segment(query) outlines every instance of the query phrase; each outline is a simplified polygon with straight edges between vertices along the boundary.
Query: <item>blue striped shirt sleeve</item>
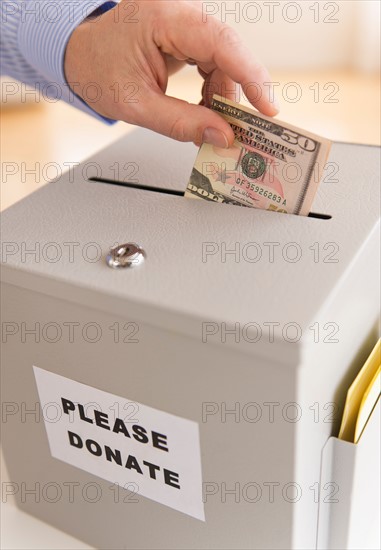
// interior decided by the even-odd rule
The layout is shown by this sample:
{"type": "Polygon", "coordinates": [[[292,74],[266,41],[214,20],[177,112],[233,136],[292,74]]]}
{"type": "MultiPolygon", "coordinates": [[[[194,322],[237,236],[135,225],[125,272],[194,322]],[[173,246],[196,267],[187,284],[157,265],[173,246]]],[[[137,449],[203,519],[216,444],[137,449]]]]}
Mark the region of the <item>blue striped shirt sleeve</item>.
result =
{"type": "MultiPolygon", "coordinates": [[[[91,14],[99,14],[115,6],[118,0],[114,2],[102,0],[61,0],[57,1],[47,0],[1,0],[1,25],[0,52],[1,74],[6,75],[35,88],[44,96],[48,97],[52,100],[62,100],[105,122],[110,123],[114,122],[96,113],[91,107],[91,103],[87,104],[70,89],[66,80],[64,70],[64,59],[66,47],[71,34],[79,24],[91,14]]],[[[94,98],[99,95],[99,90],[94,90],[94,98]]]]}

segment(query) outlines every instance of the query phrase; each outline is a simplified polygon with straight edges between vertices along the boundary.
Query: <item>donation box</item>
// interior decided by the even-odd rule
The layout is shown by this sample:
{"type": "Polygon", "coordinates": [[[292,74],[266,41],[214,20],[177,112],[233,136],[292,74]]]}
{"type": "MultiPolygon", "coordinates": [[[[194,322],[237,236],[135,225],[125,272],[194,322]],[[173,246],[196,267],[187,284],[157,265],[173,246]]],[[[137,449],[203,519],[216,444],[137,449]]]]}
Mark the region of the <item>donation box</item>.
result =
{"type": "Polygon", "coordinates": [[[166,549],[301,549],[366,547],[379,517],[378,470],[374,463],[379,451],[378,408],[374,411],[358,444],[329,445],[337,436],[347,390],[377,339],[376,328],[379,312],[379,148],[334,143],[310,217],[298,217],[182,197],[198,150],[192,144],[177,143],[140,128],[5,211],[2,220],[2,445],[11,483],[8,488],[21,508],[97,548],[166,549]],[[364,460],[354,459],[361,450],[364,460]]]}

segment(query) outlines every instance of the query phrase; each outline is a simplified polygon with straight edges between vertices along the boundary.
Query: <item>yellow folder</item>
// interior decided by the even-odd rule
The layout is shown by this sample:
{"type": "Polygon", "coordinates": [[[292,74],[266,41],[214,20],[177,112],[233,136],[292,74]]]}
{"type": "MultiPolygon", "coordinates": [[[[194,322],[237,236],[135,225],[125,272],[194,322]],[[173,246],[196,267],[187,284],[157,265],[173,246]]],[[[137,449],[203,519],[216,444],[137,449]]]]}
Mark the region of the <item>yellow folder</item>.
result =
{"type": "Polygon", "coordinates": [[[350,387],[347,394],[341,426],[338,438],[350,442],[357,443],[374,407],[376,404],[380,394],[381,368],[381,339],[379,339],[367,360],[350,387]]]}

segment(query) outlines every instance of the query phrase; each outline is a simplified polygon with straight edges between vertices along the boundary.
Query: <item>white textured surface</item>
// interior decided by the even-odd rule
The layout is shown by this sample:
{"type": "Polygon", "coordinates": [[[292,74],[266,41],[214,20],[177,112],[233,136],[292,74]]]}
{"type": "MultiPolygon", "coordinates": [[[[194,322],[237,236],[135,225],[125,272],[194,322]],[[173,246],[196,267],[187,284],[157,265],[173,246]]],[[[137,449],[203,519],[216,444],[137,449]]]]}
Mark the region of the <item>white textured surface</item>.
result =
{"type": "Polygon", "coordinates": [[[380,546],[380,506],[381,500],[380,467],[380,398],[378,400],[359,441],[355,444],[332,437],[328,441],[323,450],[321,486],[334,482],[338,488],[337,499],[332,499],[332,503],[327,499],[320,504],[319,515],[319,525],[318,548],[332,550],[346,548],[353,550],[361,549],[365,550],[372,549],[377,550],[380,546]]]}
{"type": "MultiPolygon", "coordinates": [[[[252,209],[221,205],[174,196],[87,181],[84,177],[114,178],[115,162],[119,163],[120,179],[131,179],[132,168],[140,184],[184,190],[197,152],[193,145],[177,143],[144,130],[137,130],[96,156],[75,171],[21,201],[3,214],[2,233],[4,242],[26,243],[27,250],[54,241],[64,252],[59,262],[35,261],[32,254],[22,258],[20,253],[8,257],[2,268],[4,280],[104,309],[123,312],[127,306],[142,320],[199,335],[201,321],[227,321],[227,323],[278,322],[282,325],[297,321],[304,331],[331,302],[355,258],[371,236],[375,237],[379,221],[378,148],[334,143],[329,160],[337,166],[337,183],[322,182],[313,211],[332,215],[331,221],[276,214],[252,209]],[[111,270],[104,264],[104,257],[96,263],[85,261],[80,252],[86,243],[97,242],[105,257],[111,245],[128,241],[137,242],[147,251],[147,262],[135,270],[111,270]],[[202,247],[205,242],[216,243],[220,250],[224,242],[228,251],[254,241],[264,254],[256,264],[245,261],[242,252],[237,262],[231,254],[223,263],[219,253],[202,262],[202,247]],[[316,242],[322,247],[331,242],[338,246],[337,263],[323,263],[322,258],[316,264],[311,248],[316,242]],[[297,243],[302,253],[301,260],[293,264],[284,259],[281,252],[288,243],[297,243]],[[75,261],[71,262],[64,243],[79,243],[75,261]],[[275,263],[268,262],[266,243],[277,243],[275,263]]],[[[275,330],[280,346],[282,338],[275,330]]],[[[280,351],[272,345],[272,352],[280,351]]]]}
{"type": "Polygon", "coordinates": [[[0,535],[0,547],[4,550],[51,550],[55,548],[62,550],[86,550],[94,548],[34,517],[22,511],[15,506],[14,497],[4,495],[6,484],[11,481],[4,461],[2,452],[0,449],[1,472],[1,476],[3,491],[0,512],[0,520],[1,526],[0,535]]]}
{"type": "MultiPolygon", "coordinates": [[[[200,321],[213,319],[233,322],[298,321],[304,328],[325,314],[334,314],[326,320],[340,322],[343,345],[337,346],[317,345],[313,359],[306,362],[305,374],[278,368],[282,360],[297,366],[301,364],[295,357],[298,348],[289,345],[285,354],[275,345],[261,351],[273,354],[273,363],[249,360],[220,347],[220,360],[212,362],[213,348],[202,349],[203,360],[192,363],[191,352],[169,366],[180,369],[185,388],[196,387],[191,400],[182,395],[163,394],[163,388],[157,395],[171,412],[189,407],[186,417],[193,418],[199,399],[209,400],[218,391],[216,400],[223,400],[237,392],[243,402],[303,398],[308,406],[316,401],[326,403],[333,400],[342,376],[369,327],[375,311],[374,279],[377,275],[377,260],[373,253],[379,215],[377,193],[378,149],[347,145],[334,145],[329,161],[337,163],[339,183],[322,183],[313,210],[331,214],[333,218],[329,221],[278,215],[260,211],[224,206],[86,181],[82,165],[71,181],[66,176],[14,206],[3,215],[3,242],[26,243],[28,249],[51,242],[99,243],[104,254],[115,241],[137,241],[147,250],[147,262],[140,269],[116,272],[107,268],[104,262],[90,263],[77,256],[73,263],[66,257],[56,263],[36,262],[30,254],[24,263],[18,253],[4,262],[4,280],[74,302],[120,315],[197,336],[200,345],[200,321]],[[264,242],[299,243],[304,257],[295,265],[281,259],[272,264],[265,260],[254,264],[229,260],[224,264],[215,257],[203,264],[201,255],[203,241],[219,243],[225,241],[229,249],[236,243],[256,242],[263,247],[264,242]],[[338,264],[314,263],[309,247],[316,243],[323,244],[336,241],[340,249],[338,264]],[[202,397],[201,375],[212,378],[208,392],[202,397]],[[232,376],[232,365],[241,372],[241,377],[232,376]],[[247,377],[242,379],[242,363],[247,377]],[[275,370],[265,368],[270,363],[275,370]]],[[[101,166],[103,177],[112,177],[116,160],[137,163],[139,183],[184,189],[197,151],[192,145],[178,144],[140,130],[92,159],[101,166]]],[[[274,479],[273,468],[288,481],[296,456],[297,479],[308,487],[316,481],[320,465],[320,451],[330,429],[329,425],[314,426],[313,435],[308,421],[305,427],[298,426],[297,448],[283,427],[276,437],[271,437],[265,426],[259,427],[250,443],[259,452],[257,441],[263,442],[262,479],[274,479]],[[280,466],[277,462],[281,449],[283,459],[280,466]]],[[[307,547],[306,540],[314,539],[316,505],[302,501],[295,518],[294,547],[307,547]]],[[[191,350],[191,341],[170,336],[171,346],[162,343],[163,334],[138,353],[158,356],[158,351],[180,356],[184,349],[173,351],[185,341],[191,350]]],[[[83,361],[81,375],[96,387],[102,386],[103,369],[93,369],[90,361],[83,361]]],[[[210,447],[206,453],[208,471],[215,473],[220,466],[213,463],[215,455],[210,447]]],[[[135,384],[138,397],[140,378],[132,377],[128,386],[135,384]]],[[[119,379],[115,372],[108,383],[117,384],[119,379]]],[[[21,298],[9,303],[22,309],[21,298]]],[[[251,352],[259,354],[262,348],[252,346],[251,352]]],[[[151,402],[153,398],[147,394],[141,402],[151,402]]],[[[151,363],[142,359],[139,364],[142,368],[151,363]]],[[[258,528],[263,525],[262,516],[257,516],[258,528]]],[[[39,345],[37,352],[44,355],[46,349],[39,345]]],[[[250,532],[241,531],[245,542],[250,532]]],[[[158,375],[159,369],[154,369],[149,376],[158,375]]],[[[40,308],[45,299],[41,293],[39,303],[40,308]]],[[[56,313],[65,318],[65,310],[56,313]]],[[[26,383],[20,391],[29,391],[26,383]]],[[[45,452],[40,454],[50,464],[45,452]]],[[[241,511],[236,521],[243,521],[241,511]]],[[[160,368],[169,367],[164,360],[160,368]]]]}

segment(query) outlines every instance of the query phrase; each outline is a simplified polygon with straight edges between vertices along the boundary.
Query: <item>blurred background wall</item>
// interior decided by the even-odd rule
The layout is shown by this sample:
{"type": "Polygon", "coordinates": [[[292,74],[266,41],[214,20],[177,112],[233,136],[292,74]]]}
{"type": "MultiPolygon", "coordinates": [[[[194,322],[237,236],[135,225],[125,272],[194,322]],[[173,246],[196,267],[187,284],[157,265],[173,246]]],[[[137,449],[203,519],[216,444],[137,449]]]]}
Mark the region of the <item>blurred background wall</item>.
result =
{"type": "Polygon", "coordinates": [[[284,0],[272,1],[233,1],[216,0],[204,2],[204,14],[215,13],[216,17],[234,27],[240,34],[250,49],[268,66],[276,70],[317,70],[350,69],[371,72],[380,71],[380,2],[376,0],[349,0],[332,2],[323,0],[313,1],[304,0],[297,2],[284,0]]]}

